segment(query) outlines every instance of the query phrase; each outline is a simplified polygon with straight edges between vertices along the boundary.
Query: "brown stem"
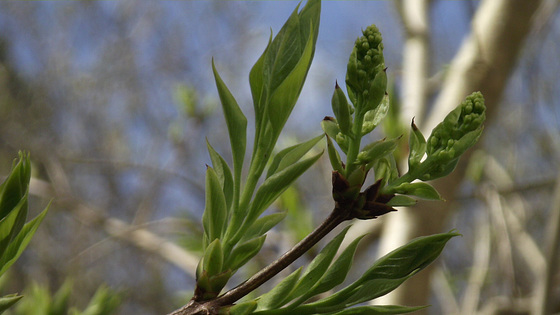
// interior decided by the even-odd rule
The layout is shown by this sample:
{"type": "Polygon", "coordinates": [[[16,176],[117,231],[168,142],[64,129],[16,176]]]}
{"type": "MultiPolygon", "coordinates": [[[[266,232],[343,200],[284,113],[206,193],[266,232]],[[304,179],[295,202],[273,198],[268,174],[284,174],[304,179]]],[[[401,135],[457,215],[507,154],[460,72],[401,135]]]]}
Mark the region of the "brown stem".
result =
{"type": "Polygon", "coordinates": [[[168,315],[180,315],[217,314],[219,309],[224,306],[232,304],[248,294],[283,270],[306,252],[323,238],[337,226],[345,220],[350,219],[341,208],[335,207],[329,216],[324,222],[297,244],[276,260],[244,282],[215,299],[207,301],[199,301],[191,300],[188,304],[168,315]]]}

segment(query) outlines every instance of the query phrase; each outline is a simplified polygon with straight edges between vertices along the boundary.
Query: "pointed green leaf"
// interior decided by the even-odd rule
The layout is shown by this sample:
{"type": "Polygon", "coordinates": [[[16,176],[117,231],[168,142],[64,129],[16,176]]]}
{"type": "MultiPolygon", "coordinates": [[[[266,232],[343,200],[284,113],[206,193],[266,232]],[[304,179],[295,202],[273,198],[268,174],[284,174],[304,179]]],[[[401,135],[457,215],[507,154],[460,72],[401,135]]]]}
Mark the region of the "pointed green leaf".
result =
{"type": "Polygon", "coordinates": [[[403,282],[414,274],[427,266],[437,258],[448,241],[453,237],[460,235],[454,232],[450,232],[422,237],[417,238],[391,252],[379,259],[358,279],[353,283],[345,288],[326,298],[318,301],[300,306],[293,311],[303,314],[310,314],[314,312],[332,312],[341,310],[343,308],[375,298],[385,294],[393,290],[403,282]]]}
{"type": "Polygon", "coordinates": [[[234,176],[236,179],[236,184],[240,179],[243,163],[246,147],[246,136],[247,120],[233,96],[219,75],[216,69],[213,60],[212,65],[216,83],[228,129],[232,150],[234,169],[234,176]]]}
{"type": "Polygon", "coordinates": [[[296,270],[286,277],[271,290],[267,293],[258,298],[258,309],[261,310],[276,309],[280,307],[285,304],[286,297],[293,291],[298,280],[303,267],[301,267],[296,270]]]}
{"type": "Polygon", "coordinates": [[[262,235],[262,236],[252,239],[235,247],[226,263],[227,267],[234,271],[238,269],[245,264],[259,252],[263,245],[267,235],[262,235]]]}
{"type": "MultiPolygon", "coordinates": [[[[320,280],[305,296],[311,297],[332,289],[344,281],[352,265],[355,252],[360,240],[366,235],[364,235],[357,238],[353,241],[348,246],[332,264],[320,280]]],[[[302,303],[305,302],[302,298],[302,303]]]]}
{"type": "Polygon", "coordinates": [[[240,241],[242,242],[262,235],[267,232],[275,226],[286,217],[287,211],[275,213],[257,219],[249,228],[243,235],[240,241]]]}
{"type": "Polygon", "coordinates": [[[327,244],[311,262],[308,266],[298,282],[294,290],[289,296],[288,301],[295,298],[305,295],[324,275],[330,265],[340,246],[350,226],[348,226],[343,230],[327,244]]]}
{"type": "Polygon", "coordinates": [[[207,146],[212,163],[214,169],[217,175],[223,190],[226,202],[226,208],[227,210],[231,209],[232,202],[233,198],[233,193],[234,187],[233,178],[229,167],[226,162],[221,155],[217,153],[207,140],[207,146]]]}
{"type": "Polygon", "coordinates": [[[389,111],[390,103],[389,96],[385,95],[382,100],[379,106],[374,109],[367,111],[364,117],[364,122],[362,128],[362,136],[366,135],[375,129],[383,120],[386,116],[389,111]]]}
{"type": "MultiPolygon", "coordinates": [[[[257,302],[255,301],[245,301],[247,302],[238,303],[230,307],[229,308],[225,314],[230,315],[247,315],[252,313],[257,307],[257,302]]],[[[223,314],[221,309],[219,314],[223,314]]]]}
{"type": "Polygon", "coordinates": [[[366,146],[364,148],[358,155],[358,160],[360,163],[367,164],[371,163],[390,154],[392,154],[396,148],[398,143],[401,137],[389,140],[382,139],[384,140],[377,141],[366,146]]]}
{"type": "Polygon", "coordinates": [[[408,196],[404,195],[395,195],[388,203],[387,201],[387,205],[392,207],[405,206],[412,206],[416,204],[417,200],[408,196]]]}
{"type": "Polygon", "coordinates": [[[390,190],[394,193],[397,193],[407,195],[414,196],[429,200],[443,200],[435,188],[429,184],[424,182],[417,182],[413,183],[404,183],[397,186],[390,190]]]}
{"type": "Polygon", "coordinates": [[[48,205],[47,208],[40,213],[37,217],[25,224],[23,228],[7,247],[6,250],[0,260],[0,275],[2,275],[19,257],[30,241],[37,229],[39,225],[42,221],[48,210],[48,205]]]}
{"type": "Polygon", "coordinates": [[[273,175],[266,179],[256,192],[254,199],[246,219],[246,225],[251,225],[273,201],[277,199],[279,195],[312,165],[315,163],[322,154],[322,152],[316,155],[298,162],[273,175]]]}
{"type": "Polygon", "coordinates": [[[351,131],[352,119],[350,113],[350,106],[343,92],[337,83],[336,83],[334,92],[331,101],[332,108],[335,116],[337,120],[341,131],[345,134],[350,135],[351,131]]]}
{"type": "Polygon", "coordinates": [[[406,276],[415,271],[423,269],[436,259],[439,255],[448,241],[452,238],[461,234],[453,232],[437,234],[417,238],[387,254],[375,262],[373,266],[366,271],[360,279],[361,283],[373,279],[377,279],[384,278],[388,276],[392,278],[400,278],[406,276]]]}
{"type": "Polygon", "coordinates": [[[25,153],[19,152],[19,160],[14,161],[11,172],[4,182],[0,186],[0,219],[4,218],[21,200],[27,192],[31,175],[31,166],[29,158],[29,154],[25,153]]]}
{"type": "Polygon", "coordinates": [[[334,171],[337,171],[342,174],[344,172],[343,169],[344,169],[342,163],[341,158],[332,141],[330,137],[328,135],[326,136],[327,140],[327,148],[330,162],[332,167],[334,171]]]}
{"type": "Polygon", "coordinates": [[[276,173],[297,162],[319,142],[325,135],[321,135],[307,141],[287,148],[279,152],[274,158],[268,170],[267,178],[276,173]]]}
{"type": "Polygon", "coordinates": [[[335,315],[378,315],[401,314],[410,313],[426,308],[427,306],[410,307],[406,306],[388,305],[379,305],[375,306],[361,306],[352,308],[339,312],[332,314],[335,315]]]}
{"type": "Polygon", "coordinates": [[[21,230],[26,221],[28,205],[27,200],[27,192],[21,199],[18,204],[14,206],[12,210],[4,217],[0,221],[0,257],[1,257],[11,241],[21,230]]]}
{"type": "Polygon", "coordinates": [[[411,128],[409,140],[409,153],[408,162],[409,170],[415,169],[420,163],[425,154],[426,150],[426,141],[423,135],[420,131],[415,124],[413,119],[411,124],[411,128]]]}
{"type": "Polygon", "coordinates": [[[213,168],[207,166],[206,179],[206,203],[204,212],[202,217],[204,230],[208,241],[211,242],[218,238],[221,238],[227,222],[227,213],[225,196],[216,173],[213,168]]]}
{"type": "Polygon", "coordinates": [[[0,313],[4,312],[6,310],[12,306],[20,300],[24,296],[15,294],[11,294],[1,297],[0,298],[0,313]]]}
{"type": "Polygon", "coordinates": [[[400,278],[396,278],[388,277],[372,279],[369,280],[355,289],[349,297],[344,303],[347,307],[369,301],[385,295],[393,291],[408,279],[414,275],[417,271],[413,271],[407,275],[400,278]]]}
{"type": "Polygon", "coordinates": [[[202,269],[207,273],[209,277],[219,274],[222,270],[224,259],[224,257],[220,239],[216,239],[210,243],[206,249],[204,255],[202,259],[202,269]]]}
{"type": "Polygon", "coordinates": [[[268,114],[271,123],[275,133],[279,134],[291,113],[296,103],[303,86],[306,77],[311,64],[315,47],[316,38],[309,37],[299,60],[293,69],[289,73],[278,87],[272,90],[271,93],[268,114]]]}

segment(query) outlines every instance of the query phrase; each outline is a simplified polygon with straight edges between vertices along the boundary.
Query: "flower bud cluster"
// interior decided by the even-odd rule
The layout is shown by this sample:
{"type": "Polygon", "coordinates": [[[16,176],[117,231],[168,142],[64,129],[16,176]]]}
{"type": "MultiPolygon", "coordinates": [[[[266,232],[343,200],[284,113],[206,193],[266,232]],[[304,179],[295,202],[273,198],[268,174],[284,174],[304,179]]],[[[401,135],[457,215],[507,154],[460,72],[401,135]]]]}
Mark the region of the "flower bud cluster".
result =
{"type": "Polygon", "coordinates": [[[447,115],[442,123],[436,126],[429,137],[426,142],[426,148],[427,158],[423,163],[424,174],[418,174],[418,178],[422,180],[432,180],[449,174],[455,167],[460,156],[468,149],[476,143],[482,132],[485,118],[485,111],[484,98],[480,92],[475,92],[470,95],[454,110],[447,115]]]}
{"type": "Polygon", "coordinates": [[[375,25],[370,25],[363,31],[363,35],[356,40],[353,52],[351,53],[347,68],[347,73],[346,82],[350,99],[356,108],[363,107],[364,112],[373,109],[378,106],[385,93],[387,83],[383,53],[383,46],[381,34],[375,25]]]}
{"type": "Polygon", "coordinates": [[[475,92],[466,98],[465,101],[445,118],[443,122],[436,126],[427,141],[427,152],[428,156],[437,155],[444,159],[454,159],[460,155],[476,142],[482,130],[482,126],[485,119],[485,109],[483,95],[479,92],[475,92]]]}

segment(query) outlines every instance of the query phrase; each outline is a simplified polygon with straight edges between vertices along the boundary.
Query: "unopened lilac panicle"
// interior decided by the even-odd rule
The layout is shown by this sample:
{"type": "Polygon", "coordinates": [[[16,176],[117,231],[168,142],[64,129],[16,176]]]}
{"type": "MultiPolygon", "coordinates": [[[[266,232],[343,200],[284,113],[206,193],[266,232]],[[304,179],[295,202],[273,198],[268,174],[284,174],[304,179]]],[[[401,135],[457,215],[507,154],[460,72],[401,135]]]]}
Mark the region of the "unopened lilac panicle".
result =
{"type": "Polygon", "coordinates": [[[427,141],[427,152],[428,156],[439,154],[449,155],[450,160],[459,156],[475,143],[482,131],[483,123],[485,119],[485,111],[484,98],[480,92],[475,92],[467,97],[457,108],[448,114],[442,123],[435,127],[427,141]]]}
{"type": "MultiPolygon", "coordinates": [[[[369,99],[374,98],[376,99],[378,95],[369,95],[376,93],[373,82],[379,74],[376,84],[379,91],[385,92],[386,85],[385,66],[383,54],[383,46],[381,33],[375,25],[370,25],[363,31],[363,36],[359,37],[356,41],[348,63],[346,81],[349,96],[354,106],[358,107],[361,98],[364,103],[369,99]]],[[[379,101],[376,102],[372,101],[370,107],[378,105],[379,101]]]]}

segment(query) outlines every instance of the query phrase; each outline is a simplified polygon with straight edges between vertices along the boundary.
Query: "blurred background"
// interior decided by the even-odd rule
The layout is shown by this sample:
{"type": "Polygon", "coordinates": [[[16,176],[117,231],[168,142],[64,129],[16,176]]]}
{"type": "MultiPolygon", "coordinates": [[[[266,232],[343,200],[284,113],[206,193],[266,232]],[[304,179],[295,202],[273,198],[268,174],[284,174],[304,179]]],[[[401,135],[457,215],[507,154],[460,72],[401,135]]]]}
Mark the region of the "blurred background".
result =
{"type": "MultiPolygon", "coordinates": [[[[200,249],[205,164],[210,164],[205,138],[226,158],[230,151],[224,122],[211,71],[211,58],[248,118],[251,139],[252,104],[248,81],[250,68],[264,50],[271,30],[276,34],[298,1],[194,1],[154,2],[120,1],[102,2],[74,2],[0,2],[0,176],[6,175],[19,149],[30,151],[33,164],[30,217],[35,215],[53,200],[49,213],[26,251],[2,281],[2,294],[24,291],[35,283],[55,293],[67,279],[72,279],[71,305],[84,306],[103,283],[123,299],[117,314],[164,314],[187,302],[195,281],[193,277],[200,249]]],[[[533,314],[543,290],[559,297],[558,238],[553,227],[560,208],[558,176],[560,156],[560,69],[560,19],[556,1],[527,1],[534,4],[534,11],[519,7],[519,24],[527,23],[527,33],[514,29],[493,46],[508,48],[513,54],[512,64],[491,64],[485,73],[506,73],[481,86],[472,83],[473,90],[482,90],[487,96],[489,112],[483,139],[450,182],[445,183],[444,204],[422,203],[421,208],[443,207],[435,219],[413,217],[414,224],[431,227],[433,233],[457,229],[464,236],[451,241],[434,269],[423,271],[429,281],[409,286],[429,307],[426,314],[533,314]]],[[[330,100],[336,79],[343,83],[349,54],[362,29],[375,22],[384,36],[386,66],[394,88],[394,100],[403,116],[384,129],[405,134],[413,115],[419,125],[438,113],[447,78],[453,77],[454,59],[471,32],[472,21],[484,4],[477,1],[433,1],[417,10],[400,1],[324,1],[322,7],[321,23],[315,58],[302,93],[279,143],[279,149],[321,133],[320,120],[331,113],[330,100]],[[408,57],[419,26],[425,57],[421,57],[422,107],[412,100],[407,76],[414,76],[408,57]]],[[[270,234],[260,257],[228,285],[235,285],[297,242],[326,216],[331,209],[329,164],[326,155],[269,210],[289,209],[289,218],[270,234]]],[[[389,240],[415,236],[392,223],[379,220],[355,225],[354,234],[370,233],[357,254],[353,277],[368,267],[389,240]]],[[[392,220],[401,222],[416,209],[401,209],[392,220]]],[[[411,305],[419,305],[410,294],[395,301],[411,305]]],[[[558,301],[551,301],[546,313],[560,312],[558,301]]],[[[475,70],[464,81],[480,75],[475,70]]],[[[377,132],[371,140],[384,136],[377,132]]]]}

